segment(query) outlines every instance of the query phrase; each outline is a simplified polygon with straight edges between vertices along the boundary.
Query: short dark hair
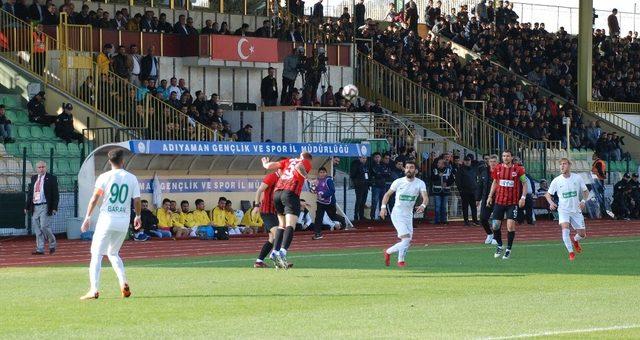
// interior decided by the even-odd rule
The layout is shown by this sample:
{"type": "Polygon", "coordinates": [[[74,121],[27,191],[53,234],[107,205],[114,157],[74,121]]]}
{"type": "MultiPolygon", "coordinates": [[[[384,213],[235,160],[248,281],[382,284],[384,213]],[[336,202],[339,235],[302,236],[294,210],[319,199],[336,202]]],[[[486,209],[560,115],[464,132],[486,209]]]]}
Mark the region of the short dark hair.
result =
{"type": "Polygon", "coordinates": [[[302,153],[302,157],[305,159],[311,160],[312,159],[312,155],[308,152],[306,151],[302,153]]]}
{"type": "Polygon", "coordinates": [[[323,171],[327,172],[327,169],[323,166],[319,168],[318,171],[318,172],[323,171]]]}
{"type": "Polygon", "coordinates": [[[188,204],[190,203],[186,200],[182,200],[180,204],[182,205],[186,203],[187,204],[188,204]]]}
{"type": "Polygon", "coordinates": [[[178,203],[174,200],[171,200],[171,203],[178,203]]]}
{"type": "Polygon", "coordinates": [[[412,160],[408,160],[404,162],[404,164],[405,166],[411,164],[415,167],[417,168],[416,162],[412,160]]]}
{"type": "Polygon", "coordinates": [[[109,161],[113,164],[121,164],[123,160],[124,153],[122,149],[113,149],[108,152],[108,157],[109,161]]]}
{"type": "Polygon", "coordinates": [[[218,201],[219,202],[224,200],[226,202],[227,201],[226,197],[220,197],[218,201]]]}
{"type": "Polygon", "coordinates": [[[381,157],[381,153],[379,152],[375,152],[370,156],[375,157],[376,155],[380,155],[381,157]]]}
{"type": "Polygon", "coordinates": [[[166,203],[170,203],[171,201],[170,199],[166,198],[164,200],[163,198],[162,205],[164,205],[166,203]]]}
{"type": "Polygon", "coordinates": [[[140,203],[148,203],[148,200],[144,199],[140,201],[142,202],[140,203]]]}
{"type": "Polygon", "coordinates": [[[507,149],[502,152],[504,153],[508,153],[512,156],[513,156],[513,152],[511,150],[507,149]]]}
{"type": "Polygon", "coordinates": [[[200,203],[204,203],[205,202],[201,199],[197,199],[196,198],[195,203],[196,206],[200,204],[200,203]]]}

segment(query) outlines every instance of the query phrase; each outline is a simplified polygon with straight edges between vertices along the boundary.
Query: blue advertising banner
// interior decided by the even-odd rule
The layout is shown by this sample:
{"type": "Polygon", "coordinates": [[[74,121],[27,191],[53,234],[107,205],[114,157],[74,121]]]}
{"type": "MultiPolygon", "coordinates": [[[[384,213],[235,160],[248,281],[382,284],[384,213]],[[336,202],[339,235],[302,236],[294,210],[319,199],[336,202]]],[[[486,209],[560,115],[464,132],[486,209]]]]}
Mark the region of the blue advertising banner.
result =
{"type": "MultiPolygon", "coordinates": [[[[168,193],[183,193],[206,192],[256,192],[262,181],[260,178],[198,178],[175,178],[171,179],[159,179],[160,183],[160,190],[163,194],[168,193]]],[[[141,193],[153,193],[153,187],[152,183],[153,179],[143,179],[139,181],[141,193]]]]}
{"type": "Polygon", "coordinates": [[[205,142],[183,141],[139,140],[133,140],[128,143],[130,143],[130,150],[136,154],[169,154],[192,155],[236,155],[259,156],[289,156],[298,154],[303,151],[307,151],[316,156],[343,156],[347,157],[370,156],[370,146],[368,143],[356,144],[334,143],[263,143],[241,142],[205,142]]]}

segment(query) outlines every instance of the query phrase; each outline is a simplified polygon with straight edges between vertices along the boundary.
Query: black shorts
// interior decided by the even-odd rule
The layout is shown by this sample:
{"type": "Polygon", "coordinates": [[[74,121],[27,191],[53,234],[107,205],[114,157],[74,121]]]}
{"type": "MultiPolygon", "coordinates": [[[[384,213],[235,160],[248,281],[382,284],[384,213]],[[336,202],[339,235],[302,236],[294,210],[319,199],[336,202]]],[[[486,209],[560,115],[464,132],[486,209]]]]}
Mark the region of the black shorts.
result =
{"type": "Polygon", "coordinates": [[[263,221],[263,225],[266,232],[269,232],[270,229],[279,225],[279,221],[277,216],[276,214],[268,213],[261,213],[261,217],[263,221]]]}
{"type": "Polygon", "coordinates": [[[518,205],[500,205],[496,204],[494,207],[492,217],[490,217],[494,220],[504,220],[506,215],[506,220],[516,220],[518,216],[518,205]]]}
{"type": "Polygon", "coordinates": [[[288,190],[279,190],[274,193],[274,203],[276,210],[279,215],[291,214],[294,215],[299,216],[301,209],[300,201],[300,197],[292,191],[288,190]]]}

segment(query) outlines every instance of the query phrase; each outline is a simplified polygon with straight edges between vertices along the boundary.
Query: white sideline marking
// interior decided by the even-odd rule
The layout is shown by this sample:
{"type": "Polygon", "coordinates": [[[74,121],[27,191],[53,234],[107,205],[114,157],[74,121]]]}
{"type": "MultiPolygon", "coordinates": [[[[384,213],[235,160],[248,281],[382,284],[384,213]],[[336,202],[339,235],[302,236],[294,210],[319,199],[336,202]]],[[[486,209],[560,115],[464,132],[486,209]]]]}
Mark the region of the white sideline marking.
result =
{"type": "Polygon", "coordinates": [[[488,340],[511,339],[523,338],[538,337],[549,336],[567,334],[588,333],[605,331],[618,330],[635,329],[640,328],[640,323],[635,325],[622,325],[606,327],[596,327],[583,329],[579,329],[558,331],[550,331],[538,333],[522,334],[510,336],[498,337],[492,337],[482,338],[480,339],[488,340]]]}
{"type": "MultiPolygon", "coordinates": [[[[287,256],[291,259],[302,258],[328,257],[341,256],[366,255],[371,255],[380,254],[382,251],[373,252],[368,252],[339,253],[317,254],[306,254],[287,256]]],[[[429,249],[413,247],[410,251],[415,252],[444,251],[453,250],[457,251],[470,250],[490,249],[494,246],[488,245],[484,245],[486,246],[458,248],[443,248],[439,249],[429,248],[429,249]]],[[[250,261],[255,260],[255,257],[251,257],[247,258],[217,259],[196,261],[188,262],[191,264],[219,263],[245,261],[250,261]]],[[[610,244],[629,243],[640,242],[640,239],[635,239],[631,240],[601,241],[586,242],[584,243],[589,245],[604,244],[610,244]]],[[[171,266],[178,262],[174,257],[173,261],[143,265],[133,265],[137,267],[156,267],[171,266]]],[[[559,244],[519,244],[517,248],[542,247],[559,247],[559,244]]]]}

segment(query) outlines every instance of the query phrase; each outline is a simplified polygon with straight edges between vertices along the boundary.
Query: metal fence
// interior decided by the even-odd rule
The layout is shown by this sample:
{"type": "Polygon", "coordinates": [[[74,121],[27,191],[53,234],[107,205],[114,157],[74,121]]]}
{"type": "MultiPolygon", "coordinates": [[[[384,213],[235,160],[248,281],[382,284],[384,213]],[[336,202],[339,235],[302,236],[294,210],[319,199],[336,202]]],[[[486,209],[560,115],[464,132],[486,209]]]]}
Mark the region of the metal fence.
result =
{"type": "MultiPolygon", "coordinates": [[[[0,53],[14,64],[31,73],[46,85],[56,87],[75,99],[83,102],[110,119],[116,124],[127,127],[148,129],[151,138],[174,140],[213,140],[213,130],[191,119],[184,113],[158,98],[131,84],[128,80],[117,75],[109,70],[109,66],[95,62],[92,53],[74,50],[69,46],[75,45],[80,49],[86,47],[77,42],[69,43],[75,37],[85,35],[81,26],[68,27],[64,21],[59,28],[57,36],[63,39],[57,40],[43,33],[40,26],[31,26],[5,11],[0,11],[0,41],[6,41],[5,46],[0,45],[0,53]],[[64,41],[68,37],[69,42],[64,41]]],[[[91,32],[90,26],[84,26],[84,30],[91,32]]]]}

